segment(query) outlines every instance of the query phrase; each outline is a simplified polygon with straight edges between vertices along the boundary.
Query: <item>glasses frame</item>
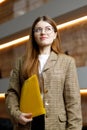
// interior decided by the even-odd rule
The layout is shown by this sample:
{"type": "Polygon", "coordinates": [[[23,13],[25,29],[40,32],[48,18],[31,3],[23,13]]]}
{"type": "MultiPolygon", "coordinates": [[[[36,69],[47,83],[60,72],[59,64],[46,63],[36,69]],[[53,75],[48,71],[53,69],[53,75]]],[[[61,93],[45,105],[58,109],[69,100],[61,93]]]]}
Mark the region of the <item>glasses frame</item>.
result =
{"type": "Polygon", "coordinates": [[[34,33],[39,34],[43,33],[43,31],[47,34],[51,34],[54,30],[54,28],[50,26],[46,26],[45,28],[37,27],[34,29],[34,33]]]}

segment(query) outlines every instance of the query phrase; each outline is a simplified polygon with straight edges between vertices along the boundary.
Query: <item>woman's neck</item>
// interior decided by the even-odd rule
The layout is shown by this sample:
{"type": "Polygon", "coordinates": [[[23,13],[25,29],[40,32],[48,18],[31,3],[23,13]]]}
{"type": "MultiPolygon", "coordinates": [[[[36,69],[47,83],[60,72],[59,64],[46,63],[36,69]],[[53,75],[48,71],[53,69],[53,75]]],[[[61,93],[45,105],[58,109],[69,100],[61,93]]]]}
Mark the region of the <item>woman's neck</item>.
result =
{"type": "Polygon", "coordinates": [[[49,46],[44,47],[39,48],[40,50],[40,54],[50,54],[51,50],[51,47],[49,46]]]}

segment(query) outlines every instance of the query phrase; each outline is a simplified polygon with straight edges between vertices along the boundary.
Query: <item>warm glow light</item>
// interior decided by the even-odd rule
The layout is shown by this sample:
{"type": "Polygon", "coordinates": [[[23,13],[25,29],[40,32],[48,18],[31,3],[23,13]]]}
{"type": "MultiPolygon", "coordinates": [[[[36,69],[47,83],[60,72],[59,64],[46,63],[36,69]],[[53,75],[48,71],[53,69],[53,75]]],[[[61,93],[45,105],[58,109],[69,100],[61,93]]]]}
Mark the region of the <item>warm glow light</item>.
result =
{"type": "Polygon", "coordinates": [[[58,29],[61,29],[65,27],[70,26],[83,21],[87,20],[87,16],[82,17],[71,21],[70,21],[57,26],[58,29]]]}
{"type": "Polygon", "coordinates": [[[5,97],[5,93],[0,93],[0,98],[4,98],[5,97]]]}
{"type": "Polygon", "coordinates": [[[0,3],[2,3],[6,0],[0,0],[0,3]]]}
{"type": "Polygon", "coordinates": [[[87,89],[81,89],[80,92],[83,93],[87,93],[87,89]]]}
{"type": "MultiPolygon", "coordinates": [[[[29,40],[29,35],[27,36],[25,36],[21,38],[17,39],[7,43],[5,43],[1,45],[0,46],[0,50],[11,46],[16,45],[18,44],[29,40]]],[[[59,25],[57,25],[58,30],[59,29],[61,29],[66,27],[69,26],[76,24],[83,21],[87,20],[87,16],[85,16],[80,18],[64,23],[59,25]]]]}
{"type": "Polygon", "coordinates": [[[10,46],[16,45],[22,42],[28,41],[29,37],[29,35],[27,36],[25,36],[21,38],[17,39],[7,43],[0,45],[0,50],[6,48],[10,46]]]}

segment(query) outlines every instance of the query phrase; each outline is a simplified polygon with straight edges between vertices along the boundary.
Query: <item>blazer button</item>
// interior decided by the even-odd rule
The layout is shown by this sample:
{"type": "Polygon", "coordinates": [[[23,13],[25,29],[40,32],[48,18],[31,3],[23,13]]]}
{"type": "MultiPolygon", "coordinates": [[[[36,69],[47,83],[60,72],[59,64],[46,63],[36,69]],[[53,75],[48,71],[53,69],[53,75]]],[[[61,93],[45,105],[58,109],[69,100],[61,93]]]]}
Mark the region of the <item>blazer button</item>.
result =
{"type": "Polygon", "coordinates": [[[50,104],[47,102],[45,102],[45,105],[48,106],[50,104]]]}
{"type": "Polygon", "coordinates": [[[48,115],[46,115],[46,118],[48,118],[48,115]]]}
{"type": "Polygon", "coordinates": [[[46,89],[44,89],[44,93],[47,93],[49,91],[46,89]]]}

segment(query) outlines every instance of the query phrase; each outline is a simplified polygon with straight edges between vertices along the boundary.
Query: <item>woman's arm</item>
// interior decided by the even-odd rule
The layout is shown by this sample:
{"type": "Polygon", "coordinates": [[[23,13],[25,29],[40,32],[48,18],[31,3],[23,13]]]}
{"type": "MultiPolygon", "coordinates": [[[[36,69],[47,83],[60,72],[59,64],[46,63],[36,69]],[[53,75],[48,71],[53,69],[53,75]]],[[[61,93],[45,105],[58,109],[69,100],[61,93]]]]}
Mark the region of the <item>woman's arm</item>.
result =
{"type": "Polygon", "coordinates": [[[20,95],[20,79],[19,72],[20,70],[19,59],[16,63],[15,67],[14,68],[11,72],[9,80],[9,87],[7,91],[6,96],[5,95],[7,109],[10,115],[14,121],[17,121],[21,113],[19,109],[19,105],[20,95]]]}
{"type": "Polygon", "coordinates": [[[20,110],[20,102],[21,88],[22,87],[21,84],[20,73],[21,67],[21,63],[20,58],[16,63],[15,67],[14,68],[11,73],[9,81],[9,87],[7,91],[6,98],[5,96],[6,100],[6,105],[9,113],[14,123],[19,123],[23,125],[24,125],[29,122],[32,121],[32,113],[22,113],[20,110]]]}
{"type": "Polygon", "coordinates": [[[82,130],[82,119],[81,106],[80,91],[78,83],[77,73],[76,70],[75,61],[72,57],[71,60],[68,66],[67,70],[65,83],[64,94],[65,105],[67,116],[68,125],[67,130],[82,130]]]}

